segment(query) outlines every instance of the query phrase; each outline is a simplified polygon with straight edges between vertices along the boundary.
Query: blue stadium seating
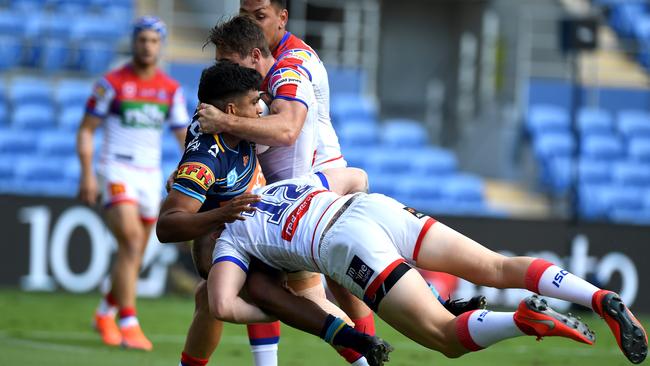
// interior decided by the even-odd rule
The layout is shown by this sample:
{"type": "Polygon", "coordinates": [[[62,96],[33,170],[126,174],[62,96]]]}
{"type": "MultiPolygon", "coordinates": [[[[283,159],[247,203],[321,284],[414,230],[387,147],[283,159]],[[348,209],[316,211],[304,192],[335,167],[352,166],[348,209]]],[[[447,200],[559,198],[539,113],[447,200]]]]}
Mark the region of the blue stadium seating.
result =
{"type": "Polygon", "coordinates": [[[614,165],[613,173],[614,181],[624,187],[640,187],[638,188],[650,187],[650,163],[642,163],[630,161],[631,162],[621,162],[614,165]]]}
{"type": "Polygon", "coordinates": [[[376,145],[378,138],[378,127],[373,123],[367,123],[363,120],[350,120],[343,124],[337,127],[337,132],[341,145],[348,146],[360,147],[376,145]]]}
{"type": "Polygon", "coordinates": [[[22,43],[21,39],[15,36],[6,36],[2,35],[4,36],[0,36],[0,70],[5,70],[17,67],[20,64],[22,56],[22,43]]]}
{"type": "Polygon", "coordinates": [[[83,108],[92,91],[92,84],[86,81],[71,79],[67,79],[59,82],[56,87],[55,100],[59,110],[69,107],[83,108]]]}
{"type": "Polygon", "coordinates": [[[362,96],[354,94],[342,94],[340,95],[332,96],[331,103],[331,116],[334,123],[338,125],[343,125],[343,121],[351,119],[362,120],[376,121],[377,115],[377,105],[371,100],[362,96]]]}
{"type": "Polygon", "coordinates": [[[621,158],[624,154],[624,147],[620,139],[615,136],[599,135],[597,136],[587,136],[583,138],[581,145],[581,154],[586,158],[608,160],[615,160],[621,158]]]}
{"type": "Polygon", "coordinates": [[[387,148],[380,148],[374,149],[373,153],[365,157],[366,163],[366,169],[369,175],[390,174],[407,174],[410,170],[409,161],[409,157],[413,155],[413,150],[395,150],[387,148]]]}
{"type": "Polygon", "coordinates": [[[570,118],[567,110],[561,107],[552,105],[535,105],[530,107],[527,121],[528,125],[527,127],[529,132],[534,135],[542,133],[561,132],[566,132],[570,130],[570,118]]]}
{"type": "Polygon", "coordinates": [[[610,213],[609,217],[613,222],[642,225],[650,225],[650,209],[636,209],[616,208],[610,213]]]}
{"type": "Polygon", "coordinates": [[[106,42],[87,41],[80,45],[79,52],[79,59],[76,67],[87,74],[96,75],[106,71],[108,69],[111,62],[115,56],[115,49],[113,44],[106,42]]]}
{"type": "Polygon", "coordinates": [[[76,130],[79,126],[83,117],[84,113],[84,108],[81,106],[72,105],[74,106],[65,107],[59,111],[59,112],[56,124],[62,130],[67,131],[76,130]]]}
{"type": "Polygon", "coordinates": [[[612,175],[611,164],[605,161],[585,159],[584,158],[579,161],[578,172],[579,176],[578,178],[580,183],[589,184],[606,184],[612,182],[612,175]]]}
{"type": "Polygon", "coordinates": [[[73,157],[76,153],[76,135],[73,130],[69,132],[61,131],[44,133],[39,140],[38,147],[39,153],[43,158],[58,157],[73,157]]]}
{"type": "Polygon", "coordinates": [[[423,147],[415,151],[408,158],[408,162],[411,167],[411,174],[422,177],[427,176],[444,176],[456,172],[458,164],[456,156],[451,152],[444,149],[432,147],[423,147]]]}
{"type": "Polygon", "coordinates": [[[533,149],[537,157],[542,160],[555,157],[567,157],[572,155],[575,149],[575,142],[570,133],[556,132],[549,132],[538,135],[533,142],[533,149]]]}
{"type": "Polygon", "coordinates": [[[11,127],[19,129],[33,129],[37,130],[48,129],[53,129],[56,127],[55,118],[55,111],[53,107],[48,105],[26,105],[24,104],[17,107],[12,111],[11,118],[11,127]]]}
{"type": "Polygon", "coordinates": [[[25,103],[31,105],[38,104],[52,106],[53,102],[53,95],[51,85],[50,83],[42,79],[30,77],[16,77],[11,80],[9,94],[9,98],[14,108],[25,103]]]}
{"type": "Polygon", "coordinates": [[[621,133],[628,138],[633,137],[646,136],[650,137],[650,113],[636,110],[629,110],[627,111],[620,111],[618,118],[618,126],[621,133]]]}
{"type": "Polygon", "coordinates": [[[482,179],[477,176],[469,174],[459,174],[445,178],[440,187],[442,199],[445,199],[456,202],[482,202],[484,190],[484,183],[482,179]]]}
{"type": "Polygon", "coordinates": [[[565,194],[570,186],[572,181],[573,167],[573,159],[568,156],[556,156],[547,160],[542,164],[541,177],[542,183],[549,189],[551,194],[560,195],[565,194]]]}
{"type": "Polygon", "coordinates": [[[381,140],[384,145],[393,148],[414,148],[426,145],[427,141],[427,132],[422,123],[417,121],[405,119],[391,119],[385,121],[380,131],[381,140]]]}
{"type": "Polygon", "coordinates": [[[70,49],[68,45],[65,41],[56,39],[50,39],[44,41],[41,46],[38,63],[38,67],[42,70],[48,73],[58,72],[65,69],[67,66],[69,61],[70,49]]]}
{"type": "Polygon", "coordinates": [[[369,188],[370,192],[375,193],[379,193],[394,197],[398,195],[403,183],[404,175],[398,174],[374,174],[369,176],[369,188]]]}
{"type": "Polygon", "coordinates": [[[650,163],[650,138],[642,138],[633,138],[629,141],[628,146],[628,156],[632,159],[638,161],[646,162],[650,163]]]}
{"type": "Polygon", "coordinates": [[[611,113],[603,109],[591,108],[583,108],[578,112],[577,119],[578,129],[582,135],[605,134],[610,134],[613,130],[613,122],[611,113]]]}

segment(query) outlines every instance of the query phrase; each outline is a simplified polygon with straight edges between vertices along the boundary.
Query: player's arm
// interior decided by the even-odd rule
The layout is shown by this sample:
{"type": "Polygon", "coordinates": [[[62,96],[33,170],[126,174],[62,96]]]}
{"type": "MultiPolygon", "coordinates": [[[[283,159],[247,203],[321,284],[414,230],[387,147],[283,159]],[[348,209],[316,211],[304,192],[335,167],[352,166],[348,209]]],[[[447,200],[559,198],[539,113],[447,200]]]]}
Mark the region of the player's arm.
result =
{"type": "Polygon", "coordinates": [[[252,212],[256,210],[249,205],[260,200],[259,196],[247,193],[239,196],[230,201],[223,206],[209,211],[199,212],[202,202],[176,189],[172,189],[163,202],[156,229],[158,240],[163,243],[187,241],[215,231],[218,227],[236,220],[244,220],[241,212],[252,212]]]}
{"type": "Polygon", "coordinates": [[[217,133],[226,132],[246,140],[269,146],[292,146],[299,136],[307,115],[308,110],[303,101],[275,98],[270,106],[271,114],[260,118],[247,118],[224,113],[212,105],[201,104],[198,111],[201,130],[205,133],[217,133]]]}
{"type": "Polygon", "coordinates": [[[77,132],[77,153],[80,161],[81,171],[81,175],[79,189],[79,197],[85,204],[93,205],[96,203],[98,192],[97,181],[92,167],[94,147],[94,133],[98,126],[102,123],[102,118],[86,113],[77,132]]]}
{"type": "Polygon", "coordinates": [[[334,168],[323,171],[326,176],[329,187],[329,190],[342,195],[358,192],[368,192],[368,178],[366,173],[364,170],[357,168],[334,168]]]}

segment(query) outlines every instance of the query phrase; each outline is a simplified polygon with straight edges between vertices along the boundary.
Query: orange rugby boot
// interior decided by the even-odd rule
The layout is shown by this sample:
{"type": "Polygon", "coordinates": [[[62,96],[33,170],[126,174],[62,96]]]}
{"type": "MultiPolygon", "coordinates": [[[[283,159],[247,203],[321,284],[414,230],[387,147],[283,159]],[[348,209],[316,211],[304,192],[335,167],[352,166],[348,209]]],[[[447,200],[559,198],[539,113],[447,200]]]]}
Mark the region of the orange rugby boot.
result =
{"type": "Polygon", "coordinates": [[[94,323],[94,327],[101,336],[103,343],[110,346],[119,346],[122,341],[122,336],[113,316],[109,315],[105,315],[95,314],[94,323]]]}
{"type": "Polygon", "coordinates": [[[122,336],[122,345],[126,348],[137,349],[147,351],[151,351],[153,347],[152,343],[147,339],[142,330],[140,326],[138,324],[134,325],[120,328],[122,336]]]}
{"type": "Polygon", "coordinates": [[[605,290],[600,290],[594,294],[592,302],[592,307],[596,313],[600,315],[608,325],[615,337],[620,348],[626,357],[634,364],[638,364],[644,361],[647,355],[648,349],[648,342],[647,333],[642,325],[633,315],[622,301],[619,295],[613,292],[605,290]]]}
{"type": "Polygon", "coordinates": [[[561,314],[550,308],[545,300],[534,295],[523,300],[520,304],[514,316],[514,320],[516,324],[525,334],[537,336],[538,340],[546,336],[558,336],[568,338],[591,345],[595,342],[595,333],[588,328],[588,326],[579,319],[568,314],[568,315],[561,314]]]}

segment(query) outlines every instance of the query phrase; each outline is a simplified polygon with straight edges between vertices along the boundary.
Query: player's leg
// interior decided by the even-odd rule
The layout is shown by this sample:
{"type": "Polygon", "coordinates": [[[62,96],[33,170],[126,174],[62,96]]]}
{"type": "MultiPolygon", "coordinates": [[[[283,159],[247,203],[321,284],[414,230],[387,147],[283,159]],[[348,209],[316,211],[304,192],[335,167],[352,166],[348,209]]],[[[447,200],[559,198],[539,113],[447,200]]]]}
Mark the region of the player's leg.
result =
{"type": "Polygon", "coordinates": [[[139,210],[135,204],[125,202],[111,206],[107,209],[105,214],[107,225],[116,239],[118,246],[117,255],[113,266],[111,278],[112,284],[110,292],[115,299],[119,308],[119,325],[122,336],[122,344],[127,347],[148,350],[152,349],[151,343],[142,333],[136,314],[136,295],[138,278],[144,252],[148,238],[147,233],[151,230],[151,225],[141,221],[139,210]]]}
{"type": "Polygon", "coordinates": [[[194,240],[192,244],[192,258],[198,273],[203,280],[198,284],[195,290],[195,309],[191,324],[188,330],[180,362],[180,366],[202,366],[206,365],[219,344],[223,327],[223,322],[219,321],[210,313],[207,289],[207,280],[210,269],[212,263],[211,259],[215,240],[212,235],[208,234],[194,240]]]}
{"type": "Polygon", "coordinates": [[[491,251],[473,240],[440,223],[434,223],[423,237],[418,252],[413,255],[418,267],[446,272],[459,276],[477,284],[501,288],[525,288],[542,295],[569,301],[591,308],[605,319],[614,334],[621,349],[632,362],[640,362],[647,354],[647,334],[643,327],[623,303],[618,295],[610,291],[602,290],[565,270],[545,260],[528,257],[507,257],[491,251]]]}
{"type": "Polygon", "coordinates": [[[343,347],[360,355],[353,361],[360,365],[368,365],[368,361],[360,354],[368,354],[370,358],[370,365],[387,359],[387,353],[393,349],[378,339],[356,331],[350,327],[350,320],[340,309],[326,299],[322,285],[314,286],[309,284],[313,276],[294,277],[292,282],[297,291],[289,290],[283,286],[285,277],[283,273],[267,266],[254,258],[249,269],[247,280],[247,292],[250,299],[267,312],[276,316],[285,323],[291,326],[322,338],[337,349],[343,347]]]}

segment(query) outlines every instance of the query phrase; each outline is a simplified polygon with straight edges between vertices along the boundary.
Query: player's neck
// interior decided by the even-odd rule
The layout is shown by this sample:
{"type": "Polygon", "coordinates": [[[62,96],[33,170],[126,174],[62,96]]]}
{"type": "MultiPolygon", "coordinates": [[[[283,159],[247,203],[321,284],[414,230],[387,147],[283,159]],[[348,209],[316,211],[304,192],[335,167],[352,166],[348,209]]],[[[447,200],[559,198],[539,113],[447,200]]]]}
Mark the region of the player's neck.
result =
{"type": "Polygon", "coordinates": [[[220,134],[225,144],[230,148],[235,149],[240,142],[241,140],[242,139],[224,132],[220,134]]]}
{"type": "Polygon", "coordinates": [[[275,40],[274,44],[270,45],[270,49],[271,49],[274,54],[276,50],[279,47],[282,40],[285,36],[287,33],[287,31],[285,30],[280,37],[275,40]]]}
{"type": "Polygon", "coordinates": [[[260,62],[261,66],[261,70],[257,70],[259,71],[263,71],[264,72],[259,72],[263,75],[267,75],[275,63],[276,61],[274,57],[269,57],[267,58],[262,58],[260,62]]]}
{"type": "Polygon", "coordinates": [[[149,79],[155,76],[157,69],[157,64],[141,64],[134,60],[131,62],[131,66],[134,72],[139,78],[144,79],[149,79]]]}

